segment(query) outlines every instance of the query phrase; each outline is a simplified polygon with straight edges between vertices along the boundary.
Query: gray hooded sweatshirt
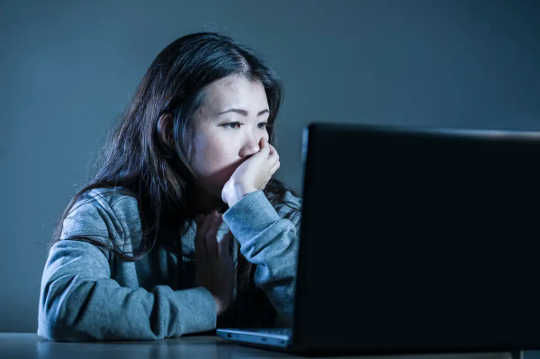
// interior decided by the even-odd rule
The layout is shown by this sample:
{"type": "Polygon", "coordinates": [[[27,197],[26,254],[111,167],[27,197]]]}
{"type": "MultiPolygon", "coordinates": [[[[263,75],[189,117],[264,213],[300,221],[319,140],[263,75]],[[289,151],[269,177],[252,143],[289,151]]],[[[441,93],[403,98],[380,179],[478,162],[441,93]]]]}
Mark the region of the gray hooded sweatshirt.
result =
{"type": "MultiPolygon", "coordinates": [[[[138,247],[142,240],[141,223],[136,198],[120,187],[94,189],[84,193],[64,220],[60,239],[51,247],[42,275],[39,304],[38,335],[54,340],[153,340],[213,330],[217,322],[215,301],[208,290],[195,284],[194,242],[196,231],[196,222],[188,221],[184,235],[179,239],[181,251],[174,251],[158,242],[148,254],[134,262],[120,260],[114,252],[75,238],[83,236],[110,246],[112,241],[127,254],[138,247]]],[[[230,231],[234,237],[233,263],[239,263],[236,254],[238,248],[247,261],[255,264],[252,291],[236,292],[234,303],[224,317],[224,325],[249,326],[264,322],[267,326],[269,317],[276,326],[289,325],[292,318],[300,213],[285,204],[274,208],[261,190],[245,196],[223,214],[223,222],[217,234],[218,240],[230,231]]],[[[285,200],[300,209],[301,199],[287,191],[285,200]]]]}

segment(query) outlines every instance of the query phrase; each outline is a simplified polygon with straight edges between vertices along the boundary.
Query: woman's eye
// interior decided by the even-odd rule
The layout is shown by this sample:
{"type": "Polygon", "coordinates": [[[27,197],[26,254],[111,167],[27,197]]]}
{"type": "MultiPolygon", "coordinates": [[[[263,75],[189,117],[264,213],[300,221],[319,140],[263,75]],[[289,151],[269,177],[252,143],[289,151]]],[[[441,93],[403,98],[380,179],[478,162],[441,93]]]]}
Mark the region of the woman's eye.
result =
{"type": "Polygon", "coordinates": [[[240,128],[241,125],[240,122],[228,122],[230,123],[226,123],[222,124],[223,127],[236,128],[240,128]]]}
{"type": "Polygon", "coordinates": [[[260,128],[265,128],[269,125],[268,124],[267,122],[261,122],[263,123],[259,123],[258,126],[260,128]]]}

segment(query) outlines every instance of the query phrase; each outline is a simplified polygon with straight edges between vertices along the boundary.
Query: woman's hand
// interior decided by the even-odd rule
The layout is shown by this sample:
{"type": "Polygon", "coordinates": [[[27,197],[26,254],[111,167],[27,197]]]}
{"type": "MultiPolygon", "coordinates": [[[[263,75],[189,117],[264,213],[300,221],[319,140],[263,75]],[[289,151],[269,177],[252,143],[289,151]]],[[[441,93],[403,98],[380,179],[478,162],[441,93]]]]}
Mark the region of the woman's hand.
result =
{"type": "Polygon", "coordinates": [[[231,177],[225,184],[222,190],[221,196],[223,201],[231,207],[246,194],[255,191],[264,189],[272,176],[280,168],[279,156],[275,148],[267,142],[265,138],[261,138],[259,144],[260,150],[244,161],[233,173],[231,177]]]}
{"type": "Polygon", "coordinates": [[[234,278],[235,280],[231,249],[232,243],[232,237],[226,234],[220,242],[217,241],[217,232],[222,220],[221,214],[214,210],[210,215],[197,217],[197,232],[195,242],[195,256],[196,264],[195,283],[208,289],[214,297],[218,315],[223,313],[231,303],[233,298],[234,278]]]}

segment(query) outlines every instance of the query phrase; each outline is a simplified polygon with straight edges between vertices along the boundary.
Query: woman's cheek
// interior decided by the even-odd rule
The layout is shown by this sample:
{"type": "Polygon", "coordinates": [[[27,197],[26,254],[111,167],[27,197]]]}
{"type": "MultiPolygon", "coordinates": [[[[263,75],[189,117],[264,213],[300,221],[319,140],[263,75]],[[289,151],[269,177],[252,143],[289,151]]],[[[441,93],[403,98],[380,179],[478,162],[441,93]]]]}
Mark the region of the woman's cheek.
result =
{"type": "Polygon", "coordinates": [[[232,162],[229,153],[220,146],[209,148],[206,160],[208,168],[208,174],[216,175],[220,177],[227,176],[231,166],[232,162]]]}

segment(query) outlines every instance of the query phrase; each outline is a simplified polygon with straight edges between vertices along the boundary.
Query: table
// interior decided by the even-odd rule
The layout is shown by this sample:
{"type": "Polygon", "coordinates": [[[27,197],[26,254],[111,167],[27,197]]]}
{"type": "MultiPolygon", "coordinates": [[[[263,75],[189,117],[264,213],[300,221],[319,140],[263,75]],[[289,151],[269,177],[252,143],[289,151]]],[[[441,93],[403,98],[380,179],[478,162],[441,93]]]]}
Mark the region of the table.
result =
{"type": "MultiPolygon", "coordinates": [[[[82,359],[86,358],[99,359],[106,359],[169,358],[218,358],[222,359],[231,358],[269,358],[300,357],[285,353],[244,346],[227,342],[218,337],[209,335],[194,335],[177,338],[156,341],[106,342],[56,342],[43,339],[33,333],[0,333],[0,359],[18,359],[35,358],[46,359],[50,358],[59,359],[82,359]]],[[[461,353],[459,354],[437,354],[366,356],[356,356],[357,358],[370,359],[506,359],[512,359],[511,353],[461,353]]],[[[526,359],[540,359],[540,352],[534,351],[525,351],[523,355],[526,359]]],[[[355,358],[355,356],[348,356],[345,358],[355,358]]]]}

